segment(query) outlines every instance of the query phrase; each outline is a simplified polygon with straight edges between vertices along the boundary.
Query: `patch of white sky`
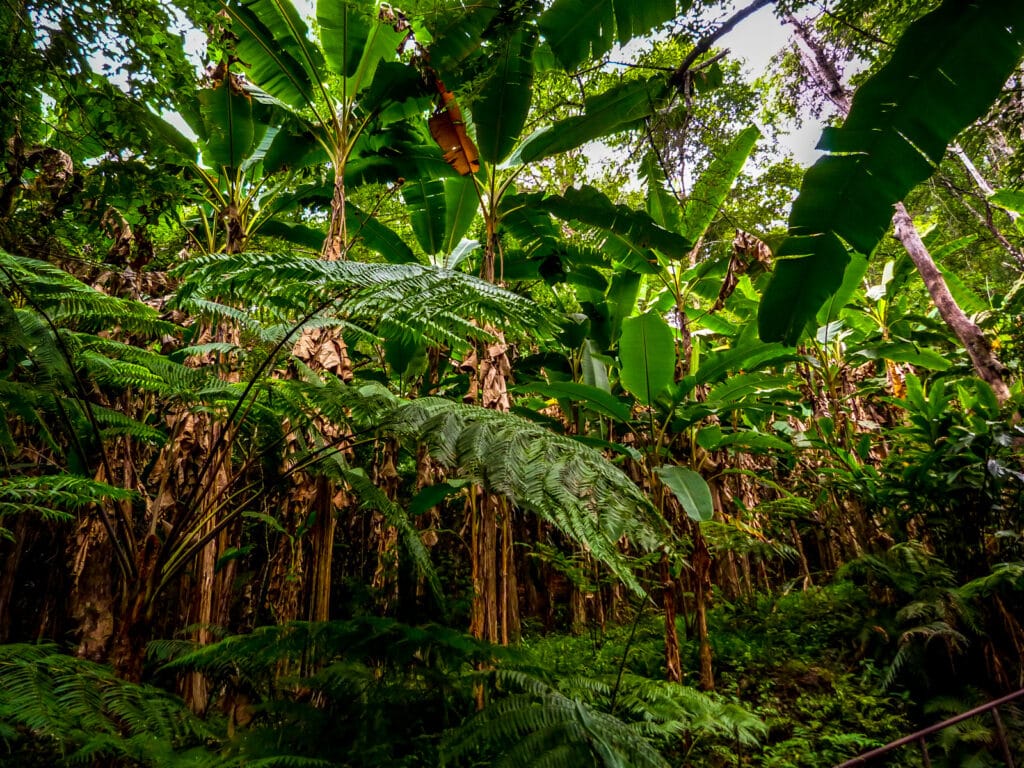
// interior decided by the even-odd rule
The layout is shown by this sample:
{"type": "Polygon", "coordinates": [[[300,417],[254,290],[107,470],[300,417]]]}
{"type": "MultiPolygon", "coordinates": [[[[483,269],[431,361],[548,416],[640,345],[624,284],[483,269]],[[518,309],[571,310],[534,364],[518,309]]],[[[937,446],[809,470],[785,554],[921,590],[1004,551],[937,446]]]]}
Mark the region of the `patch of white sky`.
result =
{"type": "MultiPolygon", "coordinates": [[[[728,48],[732,57],[745,60],[745,74],[752,80],[768,75],[773,58],[790,43],[791,31],[781,20],[776,17],[770,6],[761,9],[742,21],[718,42],[718,48],[728,48]]],[[[815,162],[822,153],[815,148],[824,125],[812,119],[805,119],[802,125],[791,124],[782,126],[785,132],[780,138],[781,147],[790,153],[798,163],[806,166],[815,162]]]]}

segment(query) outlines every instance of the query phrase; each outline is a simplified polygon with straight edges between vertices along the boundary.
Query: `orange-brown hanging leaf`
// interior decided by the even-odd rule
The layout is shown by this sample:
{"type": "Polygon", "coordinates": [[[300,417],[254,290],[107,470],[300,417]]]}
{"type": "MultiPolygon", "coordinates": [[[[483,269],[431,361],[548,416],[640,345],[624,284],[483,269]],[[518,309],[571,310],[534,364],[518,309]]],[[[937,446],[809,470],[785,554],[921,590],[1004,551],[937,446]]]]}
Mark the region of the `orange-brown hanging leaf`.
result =
{"type": "Polygon", "coordinates": [[[432,136],[443,152],[444,159],[462,176],[477,172],[480,168],[478,151],[472,140],[467,134],[460,110],[452,93],[438,79],[437,86],[441,94],[442,104],[429,120],[429,128],[432,136]]]}

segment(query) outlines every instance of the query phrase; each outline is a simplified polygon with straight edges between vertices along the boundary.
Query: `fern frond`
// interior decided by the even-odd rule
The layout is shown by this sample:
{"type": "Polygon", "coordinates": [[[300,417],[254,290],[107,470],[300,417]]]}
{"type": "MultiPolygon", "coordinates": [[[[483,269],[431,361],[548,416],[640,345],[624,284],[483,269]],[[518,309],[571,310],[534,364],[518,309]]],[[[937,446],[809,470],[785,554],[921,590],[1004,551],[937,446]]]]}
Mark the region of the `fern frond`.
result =
{"type": "Polygon", "coordinates": [[[74,511],[88,505],[106,500],[114,501],[131,499],[135,494],[130,490],[110,485],[88,478],[67,474],[11,477],[0,479],[0,519],[13,514],[36,513],[49,520],[64,521],[72,519],[74,511]]]}
{"type": "Polygon", "coordinates": [[[193,308],[202,300],[243,307],[261,306],[266,321],[275,316],[282,321],[295,321],[322,305],[321,316],[340,318],[389,338],[414,338],[464,349],[467,337],[488,339],[488,335],[474,322],[534,330],[552,327],[552,316],[533,301],[464,273],[416,264],[375,264],[352,261],[326,261],[295,254],[252,253],[244,254],[218,254],[192,259],[174,272],[182,281],[176,300],[181,308],[193,308]]]}
{"type": "MultiPolygon", "coordinates": [[[[111,339],[96,336],[78,335],[83,351],[91,354],[86,363],[102,358],[107,361],[103,372],[106,377],[102,382],[112,386],[126,388],[135,387],[165,397],[182,397],[211,382],[211,375],[206,371],[181,364],[158,352],[122,343],[111,339]]],[[[98,377],[98,373],[92,368],[89,372],[98,377]]]]}
{"type": "MultiPolygon", "coordinates": [[[[608,767],[667,768],[668,764],[638,724],[626,722],[597,708],[581,698],[568,695],[557,688],[522,671],[500,670],[495,674],[498,681],[524,688],[524,692],[508,695],[489,705],[460,728],[444,746],[447,760],[457,760],[466,756],[497,751],[496,766],[545,765],[599,765],[608,767]]],[[[582,685],[582,678],[576,678],[575,685],[582,685]]]]}
{"type": "Polygon", "coordinates": [[[384,430],[426,446],[432,458],[495,493],[507,496],[513,503],[545,519],[586,548],[635,591],[642,591],[629,563],[616,544],[624,536],[648,552],[671,541],[670,528],[635,484],[597,451],[567,437],[556,434],[518,416],[437,398],[424,398],[399,405],[383,426],[384,430]]]}
{"type": "Polygon", "coordinates": [[[212,736],[211,731],[176,698],[157,688],[129,683],[118,679],[108,667],[59,653],[54,645],[0,645],[0,722],[18,732],[27,732],[36,743],[48,742],[65,751],[73,751],[69,761],[93,759],[98,755],[130,758],[140,765],[159,766],[175,764],[169,757],[178,747],[202,742],[212,736]]]}
{"type": "Polygon", "coordinates": [[[0,292],[9,295],[13,292],[20,293],[27,297],[35,309],[45,312],[56,326],[86,332],[119,328],[126,332],[158,338],[164,334],[172,333],[177,329],[174,324],[160,319],[156,310],[141,302],[107,295],[87,285],[58,267],[38,259],[16,256],[0,250],[0,292]]]}

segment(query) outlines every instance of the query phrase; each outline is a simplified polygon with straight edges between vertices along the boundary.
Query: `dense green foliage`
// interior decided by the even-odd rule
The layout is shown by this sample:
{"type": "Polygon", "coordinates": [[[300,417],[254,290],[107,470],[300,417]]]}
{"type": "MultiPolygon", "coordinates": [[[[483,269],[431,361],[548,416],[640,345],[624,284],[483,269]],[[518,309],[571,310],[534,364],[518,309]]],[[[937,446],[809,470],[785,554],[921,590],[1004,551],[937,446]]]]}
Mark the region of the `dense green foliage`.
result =
{"type": "MultiPolygon", "coordinates": [[[[913,2],[841,0],[819,15],[812,4],[594,0],[476,4],[415,0],[406,7],[352,0],[118,1],[111,6],[15,0],[0,7],[0,640],[0,765],[215,766],[830,766],[1023,684],[1024,488],[1021,365],[1024,354],[1024,131],[1024,7],[1012,0],[913,2]],[[752,12],[778,15],[800,38],[753,84],[719,36],[752,12]],[[804,112],[832,101],[843,118],[823,131],[824,156],[806,172],[783,153],[784,116],[804,112]],[[849,107],[838,68],[854,59],[862,66],[849,107]],[[896,240],[885,236],[898,202],[914,214],[896,240]]],[[[1011,749],[1024,750],[1024,718],[1015,704],[997,721],[975,717],[930,737],[932,766],[997,765],[1002,727],[1011,749]]]]}

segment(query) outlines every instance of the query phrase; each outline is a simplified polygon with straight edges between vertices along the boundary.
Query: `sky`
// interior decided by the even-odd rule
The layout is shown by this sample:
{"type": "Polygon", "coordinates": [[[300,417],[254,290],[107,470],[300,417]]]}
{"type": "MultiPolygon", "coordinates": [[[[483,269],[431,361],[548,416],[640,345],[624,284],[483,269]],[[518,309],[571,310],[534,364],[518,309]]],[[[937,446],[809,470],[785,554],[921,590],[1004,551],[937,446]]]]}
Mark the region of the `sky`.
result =
{"type": "MultiPolygon", "coordinates": [[[[760,77],[769,66],[771,57],[787,45],[790,35],[788,28],[775,17],[770,6],[760,10],[743,21],[719,41],[719,47],[729,48],[731,57],[745,59],[746,71],[752,79],[760,77]]],[[[823,126],[812,119],[806,119],[800,128],[793,126],[789,135],[781,139],[782,148],[790,151],[798,162],[804,165],[811,165],[822,153],[815,148],[823,126]]]]}

